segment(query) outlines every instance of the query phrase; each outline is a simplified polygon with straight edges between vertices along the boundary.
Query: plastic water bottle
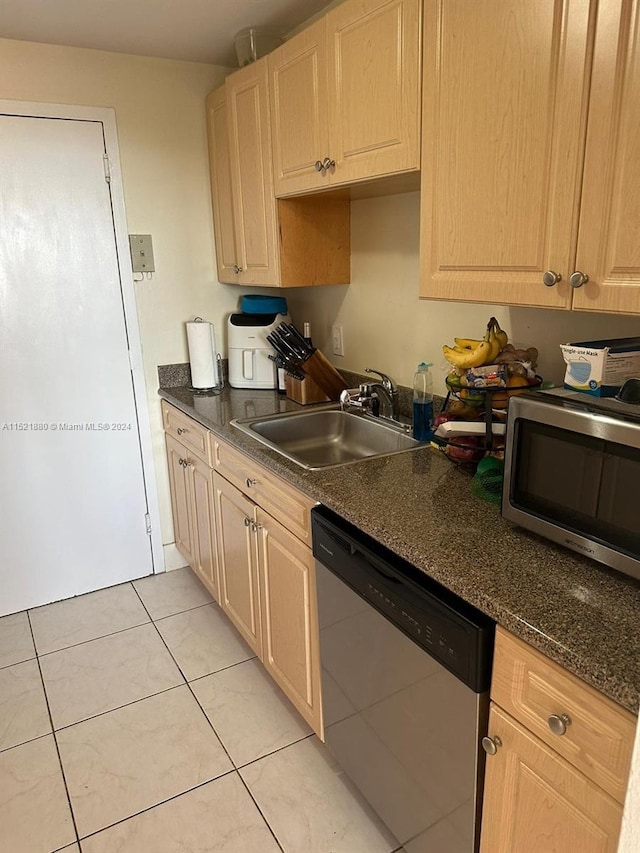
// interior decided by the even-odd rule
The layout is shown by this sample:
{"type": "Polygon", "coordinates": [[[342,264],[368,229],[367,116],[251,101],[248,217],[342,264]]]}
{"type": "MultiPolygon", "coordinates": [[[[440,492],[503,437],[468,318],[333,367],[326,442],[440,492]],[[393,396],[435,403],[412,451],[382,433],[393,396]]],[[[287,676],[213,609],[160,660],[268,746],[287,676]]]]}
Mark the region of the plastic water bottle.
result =
{"type": "Polygon", "coordinates": [[[417,371],[414,376],[413,389],[413,438],[420,441],[429,441],[432,436],[433,414],[433,384],[431,372],[431,364],[422,362],[418,366],[417,371]]]}

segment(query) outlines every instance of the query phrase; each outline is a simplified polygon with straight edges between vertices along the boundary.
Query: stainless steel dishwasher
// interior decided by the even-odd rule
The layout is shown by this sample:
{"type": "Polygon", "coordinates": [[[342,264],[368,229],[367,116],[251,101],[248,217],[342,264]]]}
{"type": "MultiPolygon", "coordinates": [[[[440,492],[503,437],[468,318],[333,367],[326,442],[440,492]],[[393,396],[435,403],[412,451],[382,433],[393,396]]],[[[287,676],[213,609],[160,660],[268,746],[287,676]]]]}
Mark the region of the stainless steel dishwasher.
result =
{"type": "Polygon", "coordinates": [[[325,740],[329,750],[408,853],[473,853],[477,850],[484,763],[481,739],[486,733],[495,624],[489,618],[329,510],[319,506],[312,511],[313,549],[316,565],[325,740]]]}

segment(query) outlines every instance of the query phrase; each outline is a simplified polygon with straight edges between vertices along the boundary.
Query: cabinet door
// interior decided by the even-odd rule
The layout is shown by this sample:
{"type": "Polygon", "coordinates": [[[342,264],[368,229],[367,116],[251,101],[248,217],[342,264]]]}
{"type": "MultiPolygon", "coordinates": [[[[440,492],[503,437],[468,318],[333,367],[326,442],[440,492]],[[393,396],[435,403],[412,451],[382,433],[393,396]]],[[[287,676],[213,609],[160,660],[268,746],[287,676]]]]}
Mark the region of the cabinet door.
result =
{"type": "Polygon", "coordinates": [[[228,110],[230,148],[231,182],[233,193],[237,262],[241,270],[238,276],[238,283],[275,286],[280,279],[276,251],[276,204],[273,190],[267,59],[263,58],[236,72],[225,81],[228,110]]]}
{"type": "Polygon", "coordinates": [[[492,738],[499,737],[501,742],[496,754],[487,758],[481,836],[481,853],[608,853],[615,853],[621,823],[622,807],[544,744],[513,720],[496,705],[492,705],[489,722],[489,734],[492,738]]]}
{"type": "Polygon", "coordinates": [[[167,453],[174,533],[176,546],[189,565],[193,565],[193,545],[190,518],[190,500],[187,464],[188,464],[188,450],[170,435],[165,434],[167,453]]]}
{"type": "Polygon", "coordinates": [[[217,563],[212,470],[207,464],[192,456],[189,460],[190,502],[191,526],[193,541],[193,558],[192,567],[201,580],[216,600],[219,600],[217,573],[217,563]]]}
{"type": "Polygon", "coordinates": [[[420,293],[422,297],[570,309],[571,289],[568,282],[575,250],[589,79],[590,0],[425,0],[420,293]],[[547,270],[562,276],[561,281],[546,287],[542,277],[547,270]]]}
{"type": "Polygon", "coordinates": [[[336,162],[332,183],[348,183],[409,170],[417,170],[420,166],[420,0],[349,0],[327,14],[326,18],[329,62],[329,98],[330,158],[336,162]]]}
{"type": "Polygon", "coordinates": [[[318,735],[322,737],[320,689],[320,671],[314,559],[311,550],[266,513],[257,507],[259,530],[258,542],[263,626],[263,664],[287,696],[318,735]]]}
{"type": "Polygon", "coordinates": [[[209,95],[206,102],[210,169],[215,244],[217,268],[219,281],[225,283],[236,283],[238,279],[236,255],[232,188],[225,88],[224,85],[209,95]]]}
{"type": "Polygon", "coordinates": [[[256,551],[256,536],[252,525],[255,521],[255,505],[233,486],[214,473],[214,489],[220,589],[220,604],[252,649],[261,657],[261,626],[256,551]]]}
{"type": "Polygon", "coordinates": [[[294,193],[329,185],[329,175],[326,171],[316,171],[316,163],[329,155],[327,96],[326,24],[323,19],[304,30],[269,55],[268,60],[270,83],[274,183],[276,195],[294,193]]]}
{"type": "Polygon", "coordinates": [[[576,269],[589,275],[589,282],[573,292],[573,305],[575,309],[640,314],[640,3],[636,0],[599,0],[590,104],[576,269]]]}

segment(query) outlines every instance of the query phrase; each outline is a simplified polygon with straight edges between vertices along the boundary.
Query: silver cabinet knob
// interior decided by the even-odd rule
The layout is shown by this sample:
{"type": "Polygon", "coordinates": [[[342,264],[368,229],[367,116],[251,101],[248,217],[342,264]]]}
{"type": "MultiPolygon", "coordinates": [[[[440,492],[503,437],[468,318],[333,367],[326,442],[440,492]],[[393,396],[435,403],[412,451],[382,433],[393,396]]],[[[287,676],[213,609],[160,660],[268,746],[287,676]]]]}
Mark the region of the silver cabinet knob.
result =
{"type": "Polygon", "coordinates": [[[243,270],[244,269],[240,267],[236,264],[235,266],[234,264],[233,270],[236,275],[240,274],[243,270]]]}
{"type": "Polygon", "coordinates": [[[558,273],[553,270],[548,270],[542,275],[543,284],[548,287],[552,287],[553,286],[562,280],[562,275],[558,273]]]}
{"type": "Polygon", "coordinates": [[[246,482],[246,486],[250,488],[256,485],[257,484],[257,480],[255,479],[247,478],[245,482],[246,482]]]}
{"type": "Polygon", "coordinates": [[[317,160],[314,165],[315,165],[315,169],[318,173],[319,172],[323,171],[323,165],[322,161],[318,160],[317,160]]]}
{"type": "Polygon", "coordinates": [[[502,742],[500,737],[496,735],[493,738],[488,736],[483,737],[481,743],[484,750],[487,755],[496,755],[498,748],[502,746],[502,742]]]}
{"type": "Polygon", "coordinates": [[[334,160],[327,157],[323,160],[322,165],[323,169],[326,171],[330,168],[334,168],[336,164],[334,160]]]}
{"type": "Polygon", "coordinates": [[[251,525],[252,521],[250,518],[246,517],[244,519],[244,525],[245,527],[249,527],[251,525]]]}
{"type": "Polygon", "coordinates": [[[551,730],[555,735],[561,736],[565,734],[569,725],[571,725],[571,718],[566,714],[557,715],[553,714],[548,717],[548,723],[551,730]]]}
{"type": "Polygon", "coordinates": [[[589,276],[581,271],[576,271],[571,274],[569,278],[569,282],[572,288],[579,288],[589,281],[589,276]]]}
{"type": "Polygon", "coordinates": [[[177,428],[177,434],[180,435],[184,434],[188,432],[188,429],[186,428],[177,428]]]}
{"type": "Polygon", "coordinates": [[[255,533],[256,532],[262,528],[261,524],[254,521],[252,521],[251,524],[252,531],[255,533]]]}

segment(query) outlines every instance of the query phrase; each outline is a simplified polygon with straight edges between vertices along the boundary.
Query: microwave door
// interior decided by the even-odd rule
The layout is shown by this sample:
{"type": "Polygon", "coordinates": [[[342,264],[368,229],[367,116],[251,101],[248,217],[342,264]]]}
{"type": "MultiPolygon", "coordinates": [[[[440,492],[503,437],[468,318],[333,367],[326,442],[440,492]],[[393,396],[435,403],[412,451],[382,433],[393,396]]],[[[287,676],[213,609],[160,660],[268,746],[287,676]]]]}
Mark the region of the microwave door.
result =
{"type": "Polygon", "coordinates": [[[560,515],[565,523],[575,523],[580,519],[591,519],[597,516],[600,487],[603,471],[603,454],[604,442],[590,437],[578,436],[567,431],[532,422],[524,421],[519,432],[517,476],[514,493],[515,504],[526,509],[556,516],[560,515]]]}
{"type": "Polygon", "coordinates": [[[604,456],[603,474],[597,516],[598,526],[607,537],[620,547],[633,553],[640,554],[640,454],[635,450],[620,445],[608,444],[604,456]]]}

